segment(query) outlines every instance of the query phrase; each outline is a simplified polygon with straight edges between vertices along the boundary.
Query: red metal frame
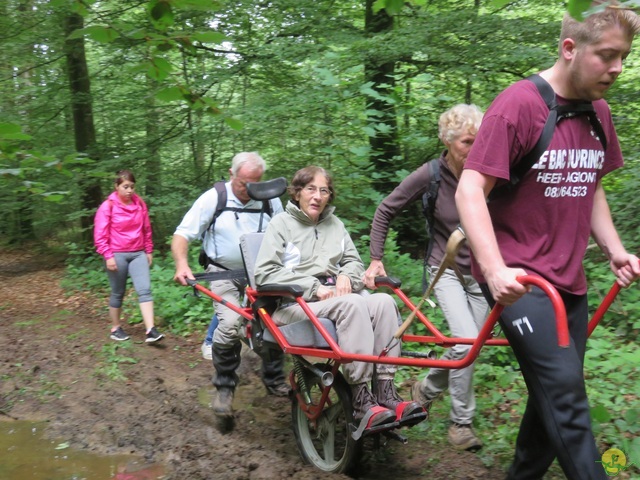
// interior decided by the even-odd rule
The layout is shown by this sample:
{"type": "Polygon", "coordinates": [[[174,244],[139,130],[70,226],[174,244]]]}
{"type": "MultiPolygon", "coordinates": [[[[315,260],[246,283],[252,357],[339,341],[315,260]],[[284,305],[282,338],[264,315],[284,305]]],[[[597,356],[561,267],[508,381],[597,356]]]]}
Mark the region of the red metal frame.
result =
{"type": "MultiPolygon", "coordinates": [[[[304,398],[301,396],[299,387],[295,377],[295,372],[292,370],[289,375],[291,385],[295,393],[298,406],[309,420],[315,423],[322,414],[328,403],[329,408],[332,404],[329,395],[332,386],[323,387],[321,397],[316,404],[312,403],[307,404],[304,398]]],[[[334,363],[332,367],[332,375],[337,375],[341,363],[334,363]]]]}
{"type": "MultiPolygon", "coordinates": [[[[446,368],[457,369],[466,367],[475,361],[483,345],[508,346],[508,341],[504,338],[494,338],[493,330],[504,307],[497,303],[489,314],[477,338],[447,337],[438,330],[420,310],[416,311],[416,317],[432,335],[416,335],[406,334],[402,336],[402,341],[424,344],[435,344],[444,347],[449,347],[459,344],[471,345],[469,352],[460,360],[445,360],[429,358],[388,357],[384,351],[381,355],[371,355],[353,354],[343,351],[328,333],[306,302],[300,297],[295,297],[285,290],[274,292],[260,292],[248,286],[245,291],[251,305],[259,298],[267,296],[290,297],[297,302],[327,343],[330,348],[300,347],[291,345],[286,339],[265,308],[258,308],[258,315],[284,352],[292,355],[309,356],[333,361],[332,374],[336,376],[341,364],[356,361],[391,364],[427,368],[446,368]]],[[[552,285],[540,277],[531,274],[517,278],[524,285],[533,285],[542,289],[551,300],[556,316],[556,323],[558,334],[558,343],[560,347],[569,347],[569,336],[566,312],[560,295],[552,285]]],[[[296,380],[294,370],[290,374],[290,382],[295,392],[298,406],[309,420],[315,423],[330,401],[329,394],[332,386],[324,387],[318,403],[307,404],[301,395],[296,380]]],[[[226,301],[210,290],[195,282],[189,282],[194,288],[231,309],[247,320],[252,320],[254,316],[252,307],[241,307],[226,301]]],[[[588,336],[591,334],[610,306],[621,289],[615,282],[611,289],[594,314],[588,325],[588,336]]],[[[389,280],[377,284],[391,289],[410,311],[415,310],[415,305],[400,289],[389,280]]],[[[251,323],[247,322],[246,335],[251,342],[251,323]]]]}
{"type": "MultiPolygon", "coordinates": [[[[293,355],[310,356],[332,360],[339,364],[358,361],[428,368],[446,368],[457,369],[466,367],[475,361],[483,345],[508,346],[508,341],[504,338],[494,338],[493,330],[504,307],[498,304],[492,309],[477,338],[468,338],[448,337],[438,330],[421,311],[416,311],[416,317],[429,331],[431,335],[418,335],[406,334],[402,336],[402,341],[424,344],[432,344],[448,347],[459,344],[471,345],[469,352],[460,360],[445,360],[429,358],[397,357],[389,357],[384,355],[368,355],[348,353],[342,350],[321,324],[306,302],[300,297],[294,297],[286,291],[262,293],[248,286],[246,292],[251,305],[259,298],[266,296],[290,297],[297,302],[327,343],[330,348],[302,347],[291,345],[286,339],[274,322],[270,314],[263,308],[258,309],[259,316],[284,352],[293,355]]],[[[517,278],[524,285],[533,285],[542,289],[551,300],[556,316],[559,347],[569,346],[569,337],[566,314],[562,300],[556,289],[543,278],[533,275],[527,275],[517,278]]],[[[620,290],[619,284],[615,283],[589,322],[588,333],[590,335],[604,315],[620,290]]],[[[241,307],[222,300],[218,295],[199,284],[193,282],[192,287],[230,308],[247,320],[253,319],[253,310],[249,307],[241,307]]],[[[378,284],[392,290],[411,312],[415,309],[414,303],[397,287],[392,282],[378,284]]],[[[247,337],[251,336],[250,326],[247,330],[247,337]]]]}

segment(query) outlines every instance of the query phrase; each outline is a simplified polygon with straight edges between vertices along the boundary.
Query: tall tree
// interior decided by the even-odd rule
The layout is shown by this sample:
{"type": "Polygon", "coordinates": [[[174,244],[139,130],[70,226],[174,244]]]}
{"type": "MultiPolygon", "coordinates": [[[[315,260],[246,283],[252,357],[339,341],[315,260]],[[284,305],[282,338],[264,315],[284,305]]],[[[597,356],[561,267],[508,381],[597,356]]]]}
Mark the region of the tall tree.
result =
{"type": "MultiPolygon", "coordinates": [[[[83,28],[84,24],[83,17],[76,13],[68,13],[65,17],[65,25],[64,30],[66,35],[65,48],[68,80],[71,93],[71,107],[73,115],[73,126],[76,149],[78,153],[83,153],[96,160],[100,158],[100,154],[96,141],[91,92],[91,84],[87,65],[84,38],[68,38],[73,32],[83,28]]],[[[80,180],[81,204],[85,213],[80,217],[83,237],[88,244],[91,240],[93,217],[93,213],[103,200],[101,185],[92,176],[85,176],[80,180]]]]}
{"type": "MultiPolygon", "coordinates": [[[[371,148],[371,161],[378,175],[374,180],[373,185],[379,192],[386,192],[388,188],[389,177],[397,170],[397,162],[401,157],[401,152],[398,140],[398,129],[396,109],[392,100],[395,93],[395,65],[396,59],[392,56],[367,54],[364,64],[364,71],[365,81],[370,84],[372,95],[367,96],[367,107],[369,123],[374,126],[374,134],[369,136],[369,141],[371,148]]],[[[391,34],[394,24],[393,18],[384,8],[374,12],[375,0],[366,0],[365,31],[368,38],[379,37],[378,43],[383,44],[385,35],[391,34]]]]}

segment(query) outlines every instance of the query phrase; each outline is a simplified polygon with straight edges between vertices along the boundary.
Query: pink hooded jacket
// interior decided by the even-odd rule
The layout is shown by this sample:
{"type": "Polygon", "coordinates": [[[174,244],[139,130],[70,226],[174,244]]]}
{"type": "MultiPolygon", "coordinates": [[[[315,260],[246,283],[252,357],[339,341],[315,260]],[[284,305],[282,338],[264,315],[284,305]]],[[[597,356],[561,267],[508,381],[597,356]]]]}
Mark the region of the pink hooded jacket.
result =
{"type": "Polygon", "coordinates": [[[120,201],[118,194],[114,190],[100,206],[96,213],[94,221],[94,242],[97,252],[103,256],[105,260],[113,257],[115,252],[134,252],[143,250],[147,253],[153,253],[152,231],[147,207],[144,201],[134,193],[131,204],[126,205],[120,201]]]}

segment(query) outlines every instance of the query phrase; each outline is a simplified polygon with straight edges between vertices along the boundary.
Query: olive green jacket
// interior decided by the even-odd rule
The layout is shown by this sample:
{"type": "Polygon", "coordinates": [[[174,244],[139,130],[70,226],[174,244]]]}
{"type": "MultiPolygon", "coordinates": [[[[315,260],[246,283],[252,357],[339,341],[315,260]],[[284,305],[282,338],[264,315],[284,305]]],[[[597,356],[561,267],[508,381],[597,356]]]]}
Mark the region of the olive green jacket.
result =
{"type": "Polygon", "coordinates": [[[308,301],[318,300],[315,295],[323,277],[336,277],[344,274],[350,278],[353,292],[357,292],[363,289],[364,266],[352,240],[343,223],[333,213],[335,207],[327,205],[316,224],[297,206],[289,201],[283,214],[275,216],[268,225],[257,259],[255,269],[255,278],[258,286],[268,284],[297,285],[304,289],[303,298],[308,301]]]}

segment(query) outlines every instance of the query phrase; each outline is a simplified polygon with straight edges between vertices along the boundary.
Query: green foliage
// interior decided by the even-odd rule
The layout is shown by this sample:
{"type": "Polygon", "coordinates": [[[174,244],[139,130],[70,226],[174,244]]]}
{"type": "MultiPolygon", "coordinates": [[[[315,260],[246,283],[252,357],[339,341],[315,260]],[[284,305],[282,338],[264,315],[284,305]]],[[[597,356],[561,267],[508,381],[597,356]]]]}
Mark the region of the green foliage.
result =
{"type": "MultiPolygon", "coordinates": [[[[168,326],[173,334],[188,336],[192,334],[203,337],[213,313],[212,300],[204,295],[195,296],[194,290],[189,287],[183,287],[172,281],[175,270],[169,256],[154,263],[151,272],[152,284],[154,295],[154,304],[158,321],[168,326]]],[[[193,255],[197,256],[198,246],[192,248],[193,255]]],[[[191,266],[196,270],[197,261],[191,261],[191,266]]]]}
{"type": "Polygon", "coordinates": [[[602,444],[623,449],[630,454],[631,439],[637,437],[640,430],[640,425],[637,420],[640,413],[640,377],[639,373],[640,353],[636,342],[617,335],[604,327],[596,330],[589,340],[585,361],[585,368],[588,393],[592,410],[592,417],[594,432],[602,444]]]}
{"type": "Polygon", "coordinates": [[[0,201],[3,206],[3,216],[0,222],[0,229],[11,239],[15,241],[36,238],[52,231],[61,231],[63,223],[56,219],[64,205],[70,201],[73,191],[69,187],[69,180],[79,175],[82,168],[93,163],[91,159],[75,153],[59,157],[53,156],[31,148],[33,136],[23,133],[23,128],[14,123],[0,123],[0,201]]]}
{"type": "MultiPolygon", "coordinates": [[[[66,289],[82,289],[104,298],[105,320],[109,288],[103,264],[91,245],[80,243],[80,217],[93,214],[82,209],[83,186],[97,180],[106,191],[112,189],[111,173],[123,167],[135,171],[139,190],[149,206],[156,247],[151,275],[157,316],[174,334],[203,334],[212,312],[211,301],[187,295],[192,291],[173,282],[173,263],[167,253],[168,239],[190,205],[214,181],[227,176],[232,156],[239,151],[260,151],[269,164],[268,177],[290,176],[298,169],[312,163],[328,168],[335,178],[337,213],[348,227],[367,265],[370,223],[377,205],[407,174],[443,149],[436,132],[439,115],[455,103],[472,102],[485,109],[499,92],[514,81],[550,65],[556,57],[558,31],[565,5],[554,0],[530,2],[451,0],[376,0],[372,10],[393,16],[392,28],[375,34],[365,31],[365,1],[274,0],[270,2],[220,2],[208,0],[152,0],[122,7],[122,1],[36,1],[32,10],[13,0],[0,5],[0,27],[7,33],[0,56],[0,94],[3,116],[0,126],[0,200],[3,210],[0,232],[8,241],[21,242],[26,238],[66,245],[69,259],[66,289]],[[67,40],[84,38],[96,136],[95,155],[77,154],[64,52],[67,40]],[[401,153],[394,161],[378,162],[369,140],[394,133],[401,153]],[[70,13],[82,15],[85,27],[66,37],[61,25],[70,13]],[[372,65],[395,66],[375,85],[368,76],[372,65]]],[[[636,285],[622,292],[589,343],[597,359],[587,367],[599,439],[637,453],[637,397],[606,395],[611,386],[596,383],[612,376],[621,388],[637,388],[620,378],[623,373],[638,377],[630,365],[638,362],[626,338],[635,338],[640,330],[640,291],[636,285]],[[611,346],[607,357],[597,340],[606,334],[611,346]]],[[[627,166],[604,181],[616,225],[628,250],[637,252],[640,175],[638,164],[640,60],[633,51],[618,82],[607,92],[627,166]]],[[[482,459],[509,461],[525,392],[509,348],[485,348],[477,366],[479,428],[489,436],[482,459]]],[[[402,279],[403,289],[416,303],[421,295],[424,222],[417,209],[409,209],[394,221],[385,250],[386,273],[402,279]]],[[[585,261],[592,312],[614,282],[605,257],[590,248],[585,261]]],[[[135,293],[129,290],[124,310],[129,322],[141,322],[135,293]]],[[[445,332],[447,327],[439,309],[424,308],[426,315],[445,332]]],[[[574,15],[585,10],[585,0],[569,0],[567,9],[574,15]]],[[[403,370],[402,375],[417,376],[423,372],[403,370]]],[[[639,0],[623,2],[624,6],[639,6],[639,0]]],[[[192,246],[192,266],[199,246],[192,246]]],[[[426,333],[416,324],[412,331],[426,333]]]]}
{"type": "Polygon", "coordinates": [[[131,343],[118,343],[112,342],[104,345],[100,353],[104,363],[99,364],[96,368],[95,373],[98,376],[104,376],[113,381],[125,381],[127,378],[120,368],[121,364],[137,364],[138,360],[132,357],[126,355],[123,353],[132,349],[131,343]]]}
{"type": "Polygon", "coordinates": [[[569,0],[567,7],[567,10],[572,17],[579,20],[583,19],[583,14],[590,8],[591,4],[591,0],[569,0]]]}
{"type": "MultiPolygon", "coordinates": [[[[211,300],[205,296],[194,297],[193,289],[181,286],[173,281],[174,269],[170,254],[160,254],[155,252],[154,261],[150,270],[156,320],[156,324],[166,326],[173,334],[186,336],[191,334],[203,335],[213,313],[211,300]]],[[[78,290],[91,292],[104,298],[104,315],[107,319],[107,308],[110,289],[102,257],[79,247],[75,244],[68,244],[68,255],[66,275],[61,284],[69,294],[78,290]]],[[[129,280],[129,287],[123,303],[123,316],[129,324],[137,324],[142,322],[137,296],[129,280]]],[[[193,245],[191,249],[192,265],[197,265],[197,257],[199,246],[193,245]]]]}
{"type": "MultiPolygon", "coordinates": [[[[627,165],[619,174],[609,175],[604,180],[607,197],[614,220],[616,226],[623,242],[629,251],[637,253],[638,249],[637,239],[640,238],[640,225],[637,220],[638,203],[636,193],[640,187],[640,173],[637,168],[637,160],[633,158],[627,160],[627,165]]],[[[640,328],[640,319],[637,313],[640,306],[640,290],[636,283],[629,288],[621,291],[602,321],[603,324],[611,327],[620,335],[636,335],[640,328]]],[[[590,307],[593,312],[614,284],[615,279],[606,258],[599,249],[594,248],[588,250],[585,262],[585,266],[590,292],[590,307]]]]}

